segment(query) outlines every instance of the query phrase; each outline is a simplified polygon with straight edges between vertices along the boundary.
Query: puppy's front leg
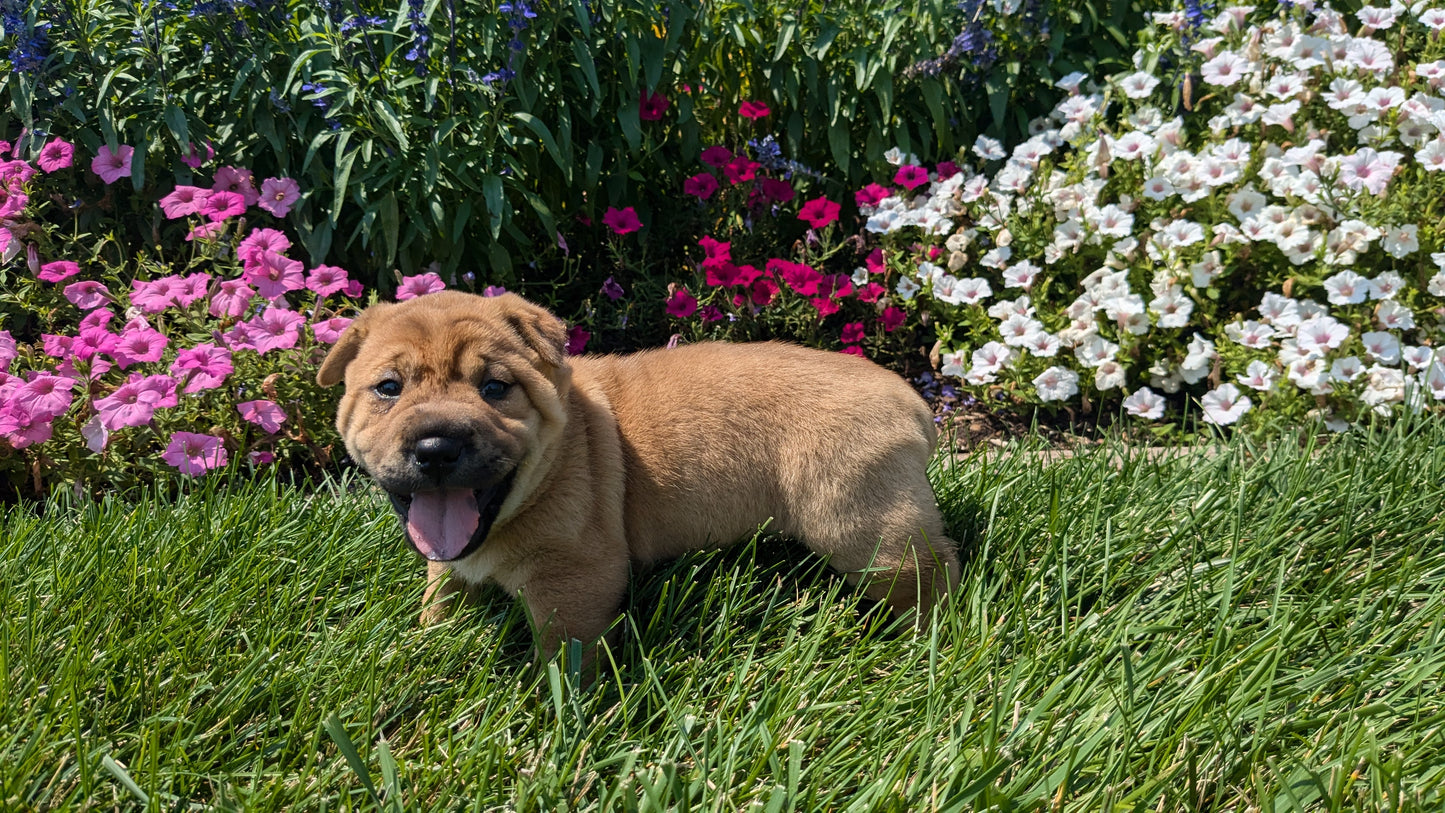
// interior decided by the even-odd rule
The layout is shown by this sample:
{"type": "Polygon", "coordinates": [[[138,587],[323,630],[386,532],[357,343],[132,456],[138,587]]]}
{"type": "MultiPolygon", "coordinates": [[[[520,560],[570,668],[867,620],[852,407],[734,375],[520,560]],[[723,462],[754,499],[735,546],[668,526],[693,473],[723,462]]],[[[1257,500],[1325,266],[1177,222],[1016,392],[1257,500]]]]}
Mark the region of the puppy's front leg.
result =
{"type": "Polygon", "coordinates": [[[566,568],[550,566],[546,574],[537,574],[518,592],[526,605],[537,633],[537,650],[543,659],[552,659],[566,642],[576,638],[584,644],[582,669],[590,672],[595,660],[596,645],[619,614],[627,586],[628,567],[625,561],[602,567],[596,562],[577,562],[566,568]]]}
{"type": "Polygon", "coordinates": [[[475,597],[477,591],[452,573],[449,564],[437,562],[427,562],[427,582],[423,599],[423,608],[419,618],[422,626],[432,626],[443,621],[464,603],[466,599],[475,597]]]}

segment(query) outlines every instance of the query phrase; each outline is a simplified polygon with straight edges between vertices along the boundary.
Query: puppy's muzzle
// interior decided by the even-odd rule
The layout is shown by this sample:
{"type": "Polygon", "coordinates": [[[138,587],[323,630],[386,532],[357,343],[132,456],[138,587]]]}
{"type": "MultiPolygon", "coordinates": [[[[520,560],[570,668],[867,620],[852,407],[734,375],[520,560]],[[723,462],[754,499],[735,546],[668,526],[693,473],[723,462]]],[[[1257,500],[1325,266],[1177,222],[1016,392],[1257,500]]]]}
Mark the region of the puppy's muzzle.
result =
{"type": "Polygon", "coordinates": [[[425,477],[439,484],[455,471],[465,448],[465,444],[458,438],[442,435],[432,435],[421,439],[413,446],[412,455],[416,466],[425,477]]]}

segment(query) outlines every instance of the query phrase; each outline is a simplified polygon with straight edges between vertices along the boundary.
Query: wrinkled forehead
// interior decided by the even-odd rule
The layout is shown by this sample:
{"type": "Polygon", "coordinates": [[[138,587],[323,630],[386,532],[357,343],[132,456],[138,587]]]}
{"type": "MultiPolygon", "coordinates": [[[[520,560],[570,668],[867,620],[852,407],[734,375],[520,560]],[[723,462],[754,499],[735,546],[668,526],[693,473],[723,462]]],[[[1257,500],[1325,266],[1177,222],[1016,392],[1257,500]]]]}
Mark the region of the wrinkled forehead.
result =
{"type": "Polygon", "coordinates": [[[393,314],[367,337],[360,356],[367,370],[391,370],[406,376],[442,380],[472,377],[478,369],[505,366],[507,359],[516,357],[521,350],[519,336],[505,320],[482,317],[473,312],[450,309],[441,311],[418,310],[393,314]]]}

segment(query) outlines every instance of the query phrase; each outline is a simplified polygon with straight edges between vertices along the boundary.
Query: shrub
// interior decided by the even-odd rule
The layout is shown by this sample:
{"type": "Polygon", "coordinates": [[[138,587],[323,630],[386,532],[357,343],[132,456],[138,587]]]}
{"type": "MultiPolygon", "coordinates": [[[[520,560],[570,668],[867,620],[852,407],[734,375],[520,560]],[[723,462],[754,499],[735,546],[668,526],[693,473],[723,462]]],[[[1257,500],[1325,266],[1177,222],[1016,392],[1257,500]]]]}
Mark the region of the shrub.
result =
{"type": "MultiPolygon", "coordinates": [[[[1010,45],[986,74],[970,63],[909,71],[945,51],[971,12],[936,2],[754,3],[474,3],[290,3],[271,0],[135,5],[106,0],[76,5],[53,0],[23,5],[6,0],[4,23],[13,69],[3,80],[19,123],[33,132],[46,127],[94,154],[103,146],[134,145],[132,189],[145,187],[154,166],[167,174],[183,157],[214,149],[226,163],[243,163],[261,176],[295,177],[304,191],[288,223],[312,263],[336,262],[387,288],[393,266],[411,275],[435,261],[446,278],[470,271],[500,284],[554,277],[567,254],[590,259],[605,250],[606,238],[594,225],[608,206],[634,206],[648,223],[654,211],[670,213],[677,197],[655,192],[676,189],[703,147],[772,135],[790,155],[843,181],[860,178],[892,143],[927,155],[950,154],[979,127],[1005,128],[1014,118],[1003,115],[1015,87],[1038,88],[1037,78],[1092,62],[1101,30],[1121,39],[1130,6],[1105,2],[1081,12],[1032,0],[1011,14],[1055,23],[1052,37],[997,36],[1010,45]],[[770,122],[738,128],[734,112],[743,101],[764,101],[776,111],[770,122]]],[[[657,235],[656,257],[675,261],[673,233],[696,237],[684,221],[657,235]]],[[[150,222],[142,217],[127,221],[116,237],[138,247],[150,238],[150,222]]],[[[986,12],[990,30],[1010,30],[1008,3],[986,12]]],[[[577,283],[590,291],[600,283],[584,260],[577,283]]],[[[174,183],[192,184],[189,172],[179,168],[174,183]]]]}
{"type": "Polygon", "coordinates": [[[1320,6],[1224,6],[1213,18],[1174,12],[1156,15],[1154,31],[1136,56],[1137,70],[1115,75],[1099,87],[1071,81],[1070,94],[1012,153],[983,137],[970,152],[977,163],[958,174],[933,172],[916,190],[887,197],[866,209],[868,227],[907,272],[891,292],[895,305],[934,325],[943,348],[942,373],[959,377],[981,397],[1069,407],[1118,402],[1131,415],[1157,420],[1164,415],[1164,393],[1196,396],[1206,423],[1319,416],[1337,430],[1370,415],[1445,399],[1445,350],[1440,349],[1445,278],[1439,223],[1430,214],[1442,196],[1441,169],[1445,169],[1445,68],[1440,37],[1445,11],[1361,8],[1353,34],[1339,12],[1320,6]],[[1158,79],[1167,64],[1184,78],[1177,87],[1158,79]]]}

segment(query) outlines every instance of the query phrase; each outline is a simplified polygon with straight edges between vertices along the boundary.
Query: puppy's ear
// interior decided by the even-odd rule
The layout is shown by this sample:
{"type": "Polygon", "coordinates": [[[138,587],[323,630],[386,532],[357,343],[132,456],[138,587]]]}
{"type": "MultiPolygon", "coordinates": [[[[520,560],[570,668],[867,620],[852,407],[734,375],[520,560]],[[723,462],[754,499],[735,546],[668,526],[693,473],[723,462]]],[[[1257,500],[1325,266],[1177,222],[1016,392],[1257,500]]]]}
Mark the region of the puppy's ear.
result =
{"type": "Polygon", "coordinates": [[[346,367],[356,356],[369,330],[386,311],[394,307],[394,303],[378,303],[367,308],[345,329],[322,363],[317,375],[317,383],[327,388],[343,380],[346,367]]]}
{"type": "Polygon", "coordinates": [[[544,362],[554,367],[560,367],[566,360],[565,347],[568,340],[564,323],[551,312],[516,295],[508,293],[496,298],[497,302],[506,306],[505,318],[507,323],[538,356],[544,362]]]}

